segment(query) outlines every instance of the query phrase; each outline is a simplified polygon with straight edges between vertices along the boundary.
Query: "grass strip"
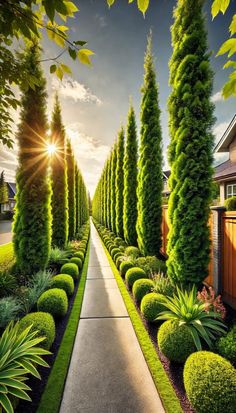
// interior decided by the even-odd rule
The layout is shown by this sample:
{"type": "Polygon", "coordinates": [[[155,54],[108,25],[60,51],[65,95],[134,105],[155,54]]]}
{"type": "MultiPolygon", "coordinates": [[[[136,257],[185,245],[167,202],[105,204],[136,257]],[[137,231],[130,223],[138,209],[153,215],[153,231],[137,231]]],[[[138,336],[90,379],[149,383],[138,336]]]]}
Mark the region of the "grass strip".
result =
{"type": "Polygon", "coordinates": [[[14,264],[15,260],[14,255],[13,242],[6,244],[0,246],[0,271],[6,270],[11,267],[14,264]]]}
{"type": "Polygon", "coordinates": [[[87,250],[79,284],[75,299],[66,329],[61,342],[59,350],[50,374],[38,408],[36,413],[58,413],[59,411],[61,402],[70,361],[78,326],[81,310],[88,268],[90,244],[90,239],[89,241],[87,250]]]}
{"type": "Polygon", "coordinates": [[[178,398],[158,356],[155,348],[149,336],[137,310],[127,290],[126,286],[107,249],[100,236],[100,238],[104,249],[108,259],[117,283],[125,304],[136,334],[138,340],[148,366],[154,382],[163,404],[166,413],[183,413],[183,411],[178,398]]]}

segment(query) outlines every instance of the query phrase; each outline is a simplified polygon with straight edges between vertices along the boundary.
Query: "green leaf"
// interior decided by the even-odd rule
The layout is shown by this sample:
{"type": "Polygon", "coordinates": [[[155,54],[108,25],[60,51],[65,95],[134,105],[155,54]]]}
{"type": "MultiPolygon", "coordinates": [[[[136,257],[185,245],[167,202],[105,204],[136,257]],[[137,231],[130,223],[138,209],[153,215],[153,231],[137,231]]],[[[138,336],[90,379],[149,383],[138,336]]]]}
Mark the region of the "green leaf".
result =
{"type": "Polygon", "coordinates": [[[233,17],[233,18],[229,27],[229,30],[231,34],[231,36],[236,33],[236,13],[233,17]]]}
{"type": "Polygon", "coordinates": [[[69,74],[73,73],[72,72],[69,66],[66,65],[62,63],[61,65],[60,65],[63,71],[64,72],[69,74]]]}
{"type": "Polygon", "coordinates": [[[31,399],[27,393],[24,390],[13,388],[12,387],[9,391],[9,393],[17,397],[18,398],[20,398],[24,400],[31,401],[31,399]]]}
{"type": "Polygon", "coordinates": [[[81,63],[89,65],[91,65],[91,62],[89,56],[94,54],[95,53],[88,49],[80,49],[78,52],[78,57],[81,63]]]}
{"type": "Polygon", "coordinates": [[[2,405],[6,412],[7,413],[14,413],[14,410],[12,405],[9,399],[6,394],[0,393],[0,405],[2,405]]]}
{"type": "Polygon", "coordinates": [[[69,1],[64,1],[64,3],[67,9],[68,16],[70,17],[74,17],[74,13],[78,11],[79,11],[79,10],[74,3],[70,1],[68,2],[69,1]]]}
{"type": "Polygon", "coordinates": [[[141,12],[145,15],[146,11],[149,6],[149,0],[137,0],[138,7],[141,12]]]}
{"type": "Polygon", "coordinates": [[[236,38],[231,38],[233,39],[229,39],[223,43],[217,54],[217,56],[224,55],[222,54],[228,53],[228,57],[232,56],[235,52],[236,54],[236,38]]]}
{"type": "Polygon", "coordinates": [[[53,1],[49,0],[43,0],[43,5],[45,9],[45,11],[47,15],[51,21],[53,23],[55,15],[55,6],[53,1]]]}
{"type": "Polygon", "coordinates": [[[56,72],[55,72],[58,78],[61,80],[63,79],[64,73],[60,66],[61,65],[57,66],[56,72]]]}
{"type": "Polygon", "coordinates": [[[70,57],[74,60],[76,60],[77,54],[76,50],[71,48],[70,46],[68,49],[68,50],[70,57]]]}
{"type": "Polygon", "coordinates": [[[76,45],[85,46],[83,45],[87,44],[87,41],[77,40],[79,41],[76,41],[72,42],[76,45]]]}
{"type": "Polygon", "coordinates": [[[56,71],[57,67],[54,63],[53,65],[50,66],[50,73],[54,73],[56,71]]]}

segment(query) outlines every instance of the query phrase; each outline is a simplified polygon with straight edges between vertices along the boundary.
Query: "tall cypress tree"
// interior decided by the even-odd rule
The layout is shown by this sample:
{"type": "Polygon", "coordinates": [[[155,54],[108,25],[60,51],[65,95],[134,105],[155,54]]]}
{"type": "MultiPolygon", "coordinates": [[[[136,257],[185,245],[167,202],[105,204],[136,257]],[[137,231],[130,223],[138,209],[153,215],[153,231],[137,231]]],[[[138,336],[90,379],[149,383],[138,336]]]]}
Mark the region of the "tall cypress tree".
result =
{"type": "Polygon", "coordinates": [[[167,263],[169,276],[172,280],[183,283],[194,282],[201,282],[207,276],[208,270],[210,242],[208,222],[211,197],[213,137],[211,131],[214,107],[210,100],[212,89],[212,80],[213,76],[209,61],[209,55],[207,49],[207,37],[202,9],[204,0],[179,0],[174,13],[175,20],[172,29],[172,37],[173,53],[170,63],[170,83],[172,87],[172,91],[169,101],[170,125],[171,142],[169,148],[169,160],[171,167],[171,175],[170,180],[171,194],[169,204],[169,210],[170,228],[168,246],[169,259],[167,263]]]}
{"type": "Polygon", "coordinates": [[[64,248],[68,239],[68,196],[67,173],[67,169],[65,147],[65,130],[62,122],[61,109],[57,93],[55,97],[54,109],[52,114],[51,131],[51,142],[56,146],[56,152],[54,156],[52,156],[51,163],[52,194],[52,245],[60,248],[64,248]]]}
{"type": "Polygon", "coordinates": [[[79,171],[77,163],[75,161],[75,211],[76,209],[75,218],[76,222],[75,229],[75,234],[77,234],[79,230],[80,225],[79,224],[80,220],[79,213],[79,171]]]}
{"type": "MultiPolygon", "coordinates": [[[[1,206],[1,204],[8,202],[8,190],[7,185],[5,181],[4,171],[2,171],[0,175],[0,208],[1,206]]],[[[1,213],[1,208],[0,210],[1,213]]]]}
{"type": "Polygon", "coordinates": [[[137,223],[138,245],[141,251],[145,255],[158,255],[160,250],[162,241],[161,234],[162,210],[162,190],[163,186],[162,169],[162,140],[160,122],[160,111],[158,101],[158,91],[152,53],[152,39],[150,34],[148,41],[147,50],[146,52],[144,66],[145,71],[142,92],[143,93],[141,107],[141,133],[140,152],[138,182],[138,218],[137,223]]]}
{"type": "Polygon", "coordinates": [[[111,191],[110,187],[111,175],[111,157],[110,155],[108,159],[107,170],[107,228],[110,229],[110,223],[111,225],[110,218],[110,203],[111,191]]]}
{"type": "Polygon", "coordinates": [[[137,140],[136,123],[134,110],[131,104],[128,115],[127,136],[125,149],[124,166],[124,237],[126,242],[131,245],[137,245],[137,233],[136,229],[137,215],[137,175],[138,171],[137,167],[138,157],[138,147],[137,140]]]}
{"type": "Polygon", "coordinates": [[[112,155],[111,178],[111,228],[114,233],[116,233],[116,176],[117,156],[117,144],[116,142],[113,148],[112,155]]]}
{"type": "Polygon", "coordinates": [[[16,212],[14,220],[14,233],[13,240],[17,266],[22,273],[30,275],[33,273],[45,268],[48,262],[51,239],[51,193],[48,173],[49,159],[47,151],[47,133],[46,100],[47,96],[46,91],[46,83],[39,63],[40,59],[40,53],[38,45],[34,44],[26,50],[24,58],[24,65],[29,74],[34,76],[38,81],[34,89],[30,87],[26,91],[22,91],[20,121],[17,137],[19,150],[19,164],[16,179],[17,183],[16,212]]]}
{"type": "Polygon", "coordinates": [[[116,233],[119,237],[123,237],[124,235],[123,222],[123,204],[124,200],[123,196],[124,186],[124,171],[123,167],[124,157],[124,131],[123,127],[122,127],[118,134],[117,149],[117,154],[116,177],[115,181],[116,195],[116,233]]]}
{"type": "Polygon", "coordinates": [[[67,161],[68,181],[68,194],[69,216],[69,239],[71,240],[75,237],[76,223],[76,212],[75,191],[75,162],[73,153],[71,145],[71,141],[67,140],[67,153],[66,157],[67,161]]]}

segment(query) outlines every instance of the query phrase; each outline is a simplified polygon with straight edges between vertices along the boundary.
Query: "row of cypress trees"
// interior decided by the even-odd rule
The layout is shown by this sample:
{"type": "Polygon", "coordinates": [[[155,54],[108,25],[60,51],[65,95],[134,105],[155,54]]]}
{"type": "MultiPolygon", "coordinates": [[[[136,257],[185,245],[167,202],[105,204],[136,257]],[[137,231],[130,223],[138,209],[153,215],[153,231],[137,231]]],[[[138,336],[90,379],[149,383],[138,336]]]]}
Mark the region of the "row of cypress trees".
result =
{"type": "Polygon", "coordinates": [[[69,240],[74,239],[79,229],[88,218],[88,198],[86,188],[80,171],[76,163],[70,142],[66,139],[58,96],[56,95],[51,124],[51,133],[49,137],[48,133],[46,81],[39,63],[40,59],[40,52],[38,44],[34,44],[27,49],[24,56],[24,62],[26,70],[37,78],[37,85],[26,90],[22,88],[20,123],[17,136],[19,152],[19,161],[16,180],[17,184],[16,209],[14,221],[14,234],[13,239],[17,268],[24,274],[31,274],[45,268],[48,262],[51,247],[64,248],[69,240]],[[48,149],[48,143],[55,145],[56,151],[54,155],[49,156],[48,149]]]}
{"type": "MultiPolygon", "coordinates": [[[[214,140],[211,131],[214,119],[213,115],[214,107],[211,100],[213,74],[210,66],[203,10],[203,0],[178,0],[174,13],[174,23],[171,29],[173,52],[170,62],[170,80],[171,92],[168,103],[170,135],[171,139],[168,151],[168,157],[171,168],[170,186],[171,192],[168,208],[169,221],[168,256],[167,265],[169,277],[175,282],[186,283],[193,282],[198,283],[203,281],[208,273],[210,242],[208,222],[212,192],[212,168],[214,140]]],[[[93,199],[93,212],[94,218],[120,236],[124,236],[128,244],[137,245],[144,255],[158,255],[162,244],[161,226],[162,218],[162,187],[163,183],[162,166],[162,145],[160,121],[160,111],[158,103],[158,92],[151,48],[151,37],[149,37],[144,66],[145,72],[142,91],[139,159],[137,163],[137,142],[135,120],[132,106],[129,111],[125,155],[123,147],[124,143],[123,130],[121,130],[103,172],[93,199]],[[104,203],[104,194],[110,193],[110,225],[107,225],[106,212],[102,214],[104,203]],[[109,180],[107,181],[107,164],[110,164],[109,180]],[[130,140],[131,135],[136,137],[130,140]],[[123,172],[120,170],[123,163],[123,172]]]]}

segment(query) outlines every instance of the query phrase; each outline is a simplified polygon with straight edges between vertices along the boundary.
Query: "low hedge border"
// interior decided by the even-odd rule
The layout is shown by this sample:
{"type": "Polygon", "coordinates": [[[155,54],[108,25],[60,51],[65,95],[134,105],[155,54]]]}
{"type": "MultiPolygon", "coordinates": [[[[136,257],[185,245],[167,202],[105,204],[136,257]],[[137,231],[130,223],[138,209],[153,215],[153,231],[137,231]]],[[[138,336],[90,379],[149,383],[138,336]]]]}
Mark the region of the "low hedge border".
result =
{"type": "Polygon", "coordinates": [[[148,366],[154,382],[163,404],[166,413],[183,413],[183,411],[178,398],[164,369],[153,344],[140,317],[127,289],[123,280],[102,240],[102,239],[99,233],[101,241],[109,262],[118,286],[122,296],[139,342],[141,348],[148,366]]]}
{"type": "Polygon", "coordinates": [[[51,371],[37,410],[37,413],[57,413],[59,412],[65,384],[70,362],[79,321],[83,299],[88,267],[89,258],[90,238],[89,240],[87,250],[82,270],[78,288],[74,303],[66,329],[60,345],[60,347],[51,371]]]}

